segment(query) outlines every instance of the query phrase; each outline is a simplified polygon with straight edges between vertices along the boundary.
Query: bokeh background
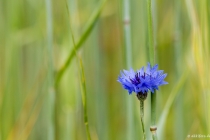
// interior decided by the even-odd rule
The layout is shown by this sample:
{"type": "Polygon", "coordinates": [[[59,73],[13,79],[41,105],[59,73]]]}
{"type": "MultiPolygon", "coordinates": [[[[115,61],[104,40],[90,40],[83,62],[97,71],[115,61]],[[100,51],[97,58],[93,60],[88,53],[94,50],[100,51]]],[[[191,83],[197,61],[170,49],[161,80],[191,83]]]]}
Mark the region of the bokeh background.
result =
{"type": "MultiPolygon", "coordinates": [[[[85,129],[82,96],[85,86],[80,86],[83,81],[81,77],[81,69],[84,70],[86,89],[86,104],[90,133],[92,140],[116,140],[143,139],[139,111],[139,102],[134,94],[130,95],[122,88],[117,79],[122,69],[126,69],[126,59],[123,16],[124,6],[124,1],[118,0],[108,0],[90,30],[77,50],[77,56],[72,59],[58,84],[54,86],[57,72],[63,66],[73,49],[72,33],[77,43],[91,22],[91,18],[97,11],[102,0],[4,0],[0,0],[0,140],[54,140],[87,140],[85,129]],[[127,108],[127,98],[132,98],[132,123],[133,129],[131,138],[127,137],[128,127],[127,108]],[[82,69],[78,60],[82,61],[82,69]]],[[[161,87],[157,93],[157,134],[160,139],[180,140],[189,139],[197,135],[210,136],[210,70],[210,57],[209,53],[210,37],[210,0],[152,0],[152,8],[155,45],[155,60],[161,69],[168,73],[166,80],[169,84],[161,87]]],[[[137,70],[148,63],[147,5],[146,0],[130,0],[130,20],[132,48],[131,46],[133,68],[137,70]]],[[[145,127],[148,139],[150,139],[150,95],[145,102],[145,127]]]]}

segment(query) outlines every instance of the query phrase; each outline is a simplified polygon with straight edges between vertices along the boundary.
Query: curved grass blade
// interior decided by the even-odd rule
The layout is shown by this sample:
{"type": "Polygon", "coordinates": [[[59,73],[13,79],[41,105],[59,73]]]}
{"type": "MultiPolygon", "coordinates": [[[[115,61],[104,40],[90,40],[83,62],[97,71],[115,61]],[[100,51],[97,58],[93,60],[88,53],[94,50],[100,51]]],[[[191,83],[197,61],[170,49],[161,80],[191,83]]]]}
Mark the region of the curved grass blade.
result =
{"type": "MultiPolygon", "coordinates": [[[[82,61],[80,57],[78,56],[77,51],[77,47],[75,41],[73,32],[71,24],[71,22],[69,23],[71,34],[71,35],[73,42],[74,47],[73,48],[73,52],[75,55],[77,59],[77,63],[80,71],[80,76],[81,80],[80,81],[81,86],[82,98],[83,109],[84,115],[84,122],[86,129],[87,139],[90,140],[91,140],[91,138],[89,128],[88,122],[87,107],[86,89],[85,79],[84,70],[82,63],[82,61]]],[[[69,17],[70,20],[70,15],[68,5],[66,0],[66,6],[69,17]]]]}
{"type": "Polygon", "coordinates": [[[76,43],[74,48],[73,49],[70,53],[67,59],[64,64],[57,73],[55,83],[55,85],[56,87],[59,82],[65,71],[68,67],[70,64],[72,60],[75,56],[75,50],[77,51],[85,41],[91,32],[97,20],[98,19],[101,12],[105,4],[105,2],[108,0],[103,0],[101,3],[92,15],[89,21],[88,22],[84,32],[77,43],[76,43]]]}
{"type": "Polygon", "coordinates": [[[173,102],[174,102],[176,97],[178,96],[180,92],[178,91],[181,89],[185,82],[188,76],[189,72],[189,70],[185,70],[185,71],[182,75],[181,77],[175,85],[171,92],[169,97],[164,108],[163,112],[160,114],[162,114],[159,120],[158,126],[158,130],[160,139],[164,138],[163,137],[163,134],[164,126],[166,122],[166,119],[169,113],[170,109],[172,106],[173,102]]]}

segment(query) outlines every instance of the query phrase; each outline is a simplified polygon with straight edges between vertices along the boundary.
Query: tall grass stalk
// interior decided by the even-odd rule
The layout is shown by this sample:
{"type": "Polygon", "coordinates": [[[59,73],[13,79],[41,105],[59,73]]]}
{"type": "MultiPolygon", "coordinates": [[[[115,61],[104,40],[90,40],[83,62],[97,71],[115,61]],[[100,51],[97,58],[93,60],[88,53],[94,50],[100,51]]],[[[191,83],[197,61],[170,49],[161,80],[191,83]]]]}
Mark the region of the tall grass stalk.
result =
{"type": "MultiPolygon", "coordinates": [[[[64,64],[58,71],[55,78],[55,82],[54,85],[56,89],[56,92],[58,89],[58,85],[63,75],[67,69],[68,67],[71,63],[72,59],[76,56],[76,52],[82,45],[88,37],[90,34],[95,24],[95,23],[99,17],[100,14],[107,0],[103,0],[93,13],[88,21],[88,22],[83,33],[78,41],[75,44],[75,40],[73,38],[73,44],[74,46],[72,51],[70,52],[68,57],[64,63],[64,64]]],[[[57,127],[59,127],[59,123],[55,113],[55,122],[55,123],[57,127]]],[[[59,106],[59,96],[57,92],[56,96],[56,102],[59,106]]],[[[56,136],[58,140],[59,131],[56,131],[56,136]]],[[[58,107],[55,106],[55,112],[58,110],[58,107]]],[[[67,2],[66,3],[67,5],[67,2]]]]}
{"type": "MultiPolygon", "coordinates": [[[[79,119],[76,121],[74,119],[82,115],[75,113],[75,109],[76,111],[76,112],[81,110],[82,100],[81,101],[80,87],[80,83],[79,74],[77,71],[77,76],[74,78],[77,78],[77,81],[73,87],[73,84],[70,88],[70,90],[76,89],[75,90],[72,95],[70,92],[66,92],[67,97],[70,99],[71,98],[75,100],[69,100],[65,103],[69,106],[70,104],[70,108],[68,108],[68,112],[70,112],[66,114],[66,119],[68,123],[69,124],[64,124],[66,125],[66,129],[64,130],[69,134],[66,134],[66,139],[76,139],[76,136],[77,132],[75,131],[80,125],[82,122],[83,125],[83,120],[79,119]],[[74,103],[75,108],[73,110],[72,106],[74,103]],[[81,122],[81,123],[79,123],[77,122],[81,122]]],[[[81,24],[80,17],[79,2],[78,0],[65,0],[65,4],[67,9],[65,13],[67,13],[67,18],[68,35],[68,39],[66,39],[71,41],[69,42],[73,42],[72,35],[71,35],[73,32],[74,42],[76,38],[80,37],[80,26],[81,24]],[[71,26],[73,28],[71,32],[71,26]]],[[[65,73],[70,73],[70,71],[74,71],[73,75],[75,74],[75,70],[78,71],[79,69],[79,62],[77,57],[75,63],[72,63],[72,66],[69,66],[71,70],[65,73]]],[[[74,44],[71,43],[71,47],[73,45],[74,48],[74,44]]],[[[85,136],[87,135],[82,135],[85,136]]]]}
{"type": "MultiPolygon", "coordinates": [[[[125,49],[126,61],[126,65],[127,69],[130,69],[132,66],[132,46],[131,35],[130,18],[130,0],[123,0],[123,5],[124,9],[123,13],[124,19],[124,29],[125,49]]],[[[135,139],[133,134],[132,133],[134,132],[133,117],[133,105],[132,98],[126,98],[127,110],[127,139],[135,139]]]]}
{"type": "MultiPolygon", "coordinates": [[[[151,0],[147,0],[147,12],[148,26],[147,24],[148,28],[148,33],[149,47],[148,45],[149,49],[149,60],[152,66],[153,64],[154,66],[155,60],[155,50],[154,43],[153,26],[152,15],[151,4],[151,0]]],[[[156,124],[156,91],[153,93],[151,93],[151,122],[150,131],[152,132],[152,136],[153,140],[156,140],[157,139],[156,130],[157,129],[156,124]]]]}
{"type": "Polygon", "coordinates": [[[68,5],[67,0],[66,2],[66,6],[69,17],[69,26],[71,33],[71,35],[74,47],[73,48],[75,55],[77,58],[77,64],[79,65],[80,75],[81,78],[80,79],[81,89],[82,97],[83,111],[84,115],[83,113],[84,117],[84,123],[86,130],[86,135],[88,140],[91,140],[91,137],[89,129],[88,117],[87,112],[87,104],[86,89],[85,77],[84,70],[83,66],[82,61],[79,57],[77,53],[75,39],[73,33],[72,27],[71,25],[71,21],[68,5]]]}
{"type": "Polygon", "coordinates": [[[86,130],[87,138],[89,140],[91,140],[91,137],[89,129],[88,117],[87,112],[87,99],[86,94],[87,96],[86,91],[86,86],[85,79],[84,70],[81,58],[80,60],[80,64],[81,74],[81,84],[82,98],[83,107],[84,115],[84,122],[86,130]]]}
{"type": "MultiPolygon", "coordinates": [[[[85,30],[78,41],[78,42],[75,43],[75,47],[74,47],[76,51],[79,49],[88,37],[92,30],[95,24],[95,23],[99,17],[102,10],[107,0],[103,0],[97,8],[93,13],[90,18],[86,26],[85,30]]],[[[59,70],[57,73],[55,81],[55,86],[57,86],[61,79],[64,73],[70,64],[72,60],[75,56],[75,53],[74,48],[70,53],[68,57],[64,63],[64,64],[59,70]]]]}
{"type": "Polygon", "coordinates": [[[48,59],[48,66],[49,64],[48,73],[48,95],[46,99],[47,99],[47,115],[48,119],[47,126],[47,139],[49,140],[53,140],[54,138],[54,110],[55,102],[54,81],[54,75],[53,58],[53,28],[52,11],[52,7],[51,0],[45,0],[46,4],[46,17],[47,37],[47,41],[48,59]]]}

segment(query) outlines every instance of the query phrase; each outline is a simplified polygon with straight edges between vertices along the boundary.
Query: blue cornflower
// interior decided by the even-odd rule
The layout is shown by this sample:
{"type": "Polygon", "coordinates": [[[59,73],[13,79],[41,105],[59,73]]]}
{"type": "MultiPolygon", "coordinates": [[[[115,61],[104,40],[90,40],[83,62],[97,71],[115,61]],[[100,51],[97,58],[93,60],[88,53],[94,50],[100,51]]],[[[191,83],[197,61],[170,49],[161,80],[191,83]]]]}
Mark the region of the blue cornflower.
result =
{"type": "Polygon", "coordinates": [[[167,75],[163,73],[163,70],[156,70],[158,69],[158,65],[157,64],[153,67],[152,68],[149,62],[146,69],[146,71],[144,71],[144,67],[143,67],[139,70],[138,70],[135,72],[131,67],[130,71],[125,70],[121,71],[121,76],[119,76],[117,81],[121,83],[124,89],[128,90],[129,94],[133,93],[131,92],[136,92],[138,98],[140,98],[144,100],[146,99],[148,91],[150,91],[154,94],[154,90],[158,90],[158,87],[165,84],[169,84],[165,81],[164,80],[167,75]]]}

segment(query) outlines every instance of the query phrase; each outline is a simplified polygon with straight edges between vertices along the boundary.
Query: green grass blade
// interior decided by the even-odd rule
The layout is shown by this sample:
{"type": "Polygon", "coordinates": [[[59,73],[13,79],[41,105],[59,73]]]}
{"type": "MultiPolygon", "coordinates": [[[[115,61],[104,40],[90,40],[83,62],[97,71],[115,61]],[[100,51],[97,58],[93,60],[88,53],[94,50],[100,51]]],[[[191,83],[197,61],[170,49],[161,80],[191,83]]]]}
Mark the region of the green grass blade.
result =
{"type": "MultiPolygon", "coordinates": [[[[73,52],[77,58],[77,63],[79,66],[78,65],[80,72],[80,79],[81,77],[80,83],[81,87],[82,99],[84,118],[84,122],[86,130],[87,138],[89,140],[91,140],[91,138],[90,134],[88,121],[87,108],[87,104],[86,89],[85,77],[83,63],[82,65],[82,61],[79,57],[77,53],[77,47],[76,45],[74,36],[71,24],[71,22],[70,23],[69,21],[70,32],[71,30],[71,35],[74,47],[73,48],[73,52]]],[[[69,17],[69,20],[71,21],[69,10],[68,5],[66,0],[66,6],[69,17]]]]}
{"type": "Polygon", "coordinates": [[[174,102],[176,98],[180,92],[179,91],[185,83],[186,80],[189,73],[188,69],[187,71],[186,69],[184,73],[183,73],[181,77],[175,85],[171,92],[169,97],[164,108],[163,112],[160,114],[162,114],[159,120],[158,127],[158,132],[159,132],[158,134],[161,140],[162,138],[163,140],[163,134],[164,128],[165,122],[166,124],[167,117],[172,106],[172,105],[174,102]]]}
{"type": "Polygon", "coordinates": [[[105,2],[108,0],[103,0],[101,3],[93,13],[91,17],[88,22],[84,32],[77,43],[76,44],[73,50],[71,51],[67,59],[64,64],[58,72],[56,76],[55,84],[57,87],[57,83],[58,84],[66,69],[67,69],[75,55],[74,49],[77,51],[85,41],[91,32],[97,20],[98,19],[101,12],[105,4],[105,2]]]}
{"type": "Polygon", "coordinates": [[[86,88],[85,77],[84,70],[81,58],[80,60],[80,64],[81,76],[81,84],[82,98],[83,107],[84,115],[84,121],[86,129],[87,139],[90,140],[91,140],[91,138],[90,134],[88,121],[87,108],[87,99],[86,94],[87,96],[86,92],[86,88]]]}

